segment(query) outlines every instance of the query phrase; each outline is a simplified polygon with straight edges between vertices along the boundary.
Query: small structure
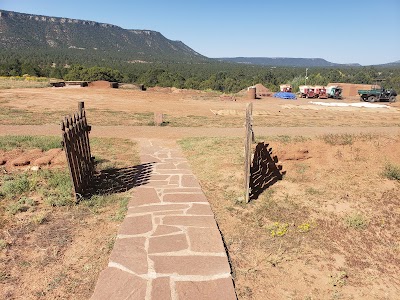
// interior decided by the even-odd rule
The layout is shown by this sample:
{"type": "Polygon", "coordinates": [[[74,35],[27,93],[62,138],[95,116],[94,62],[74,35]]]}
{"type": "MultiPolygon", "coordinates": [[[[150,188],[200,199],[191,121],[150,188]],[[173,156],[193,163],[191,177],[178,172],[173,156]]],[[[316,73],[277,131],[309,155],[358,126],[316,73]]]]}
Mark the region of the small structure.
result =
{"type": "Polygon", "coordinates": [[[259,98],[264,97],[268,97],[272,95],[271,91],[263,85],[259,83],[255,85],[256,89],[256,97],[259,98]]]}
{"type": "Polygon", "coordinates": [[[68,86],[76,86],[78,85],[82,87],[87,87],[89,85],[89,81],[65,81],[65,84],[68,86]]]}
{"type": "Polygon", "coordinates": [[[154,125],[157,126],[162,126],[162,125],[164,122],[164,117],[163,113],[155,112],[154,115],[154,125]]]}
{"type": "Polygon", "coordinates": [[[66,85],[65,82],[66,81],[50,81],[50,85],[53,87],[64,87],[66,85]]]}
{"type": "Polygon", "coordinates": [[[94,88],[118,88],[118,86],[119,86],[117,82],[112,82],[101,80],[97,81],[93,81],[89,83],[89,87],[94,88]]]}
{"type": "Polygon", "coordinates": [[[280,91],[282,92],[286,92],[291,93],[292,91],[292,86],[289,84],[283,84],[281,85],[280,86],[280,91]]]}
{"type": "Polygon", "coordinates": [[[256,87],[254,86],[252,86],[248,88],[248,90],[247,94],[249,99],[256,99],[256,87]]]}

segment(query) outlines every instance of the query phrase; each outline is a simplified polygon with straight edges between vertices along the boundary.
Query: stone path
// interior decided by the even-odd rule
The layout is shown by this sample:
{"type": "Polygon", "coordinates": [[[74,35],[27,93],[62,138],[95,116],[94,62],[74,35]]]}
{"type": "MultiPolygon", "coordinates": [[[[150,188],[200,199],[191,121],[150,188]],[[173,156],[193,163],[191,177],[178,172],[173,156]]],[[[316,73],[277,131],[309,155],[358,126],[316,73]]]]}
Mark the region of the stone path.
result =
{"type": "Polygon", "coordinates": [[[173,140],[141,140],[141,163],[155,163],[148,183],[135,189],[134,195],[128,206],[128,212],[121,226],[107,267],[100,275],[92,299],[114,299],[178,300],[236,299],[230,268],[222,240],[209,204],[187,162],[173,140]]]}

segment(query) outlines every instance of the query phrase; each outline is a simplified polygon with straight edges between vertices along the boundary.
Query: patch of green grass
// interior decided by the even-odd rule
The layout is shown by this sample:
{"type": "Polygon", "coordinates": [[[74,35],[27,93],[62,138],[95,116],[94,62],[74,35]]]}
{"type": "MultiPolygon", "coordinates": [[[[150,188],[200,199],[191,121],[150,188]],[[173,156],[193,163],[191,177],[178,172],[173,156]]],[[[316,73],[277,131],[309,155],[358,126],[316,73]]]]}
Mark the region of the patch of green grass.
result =
{"type": "Polygon", "coordinates": [[[6,210],[9,214],[14,215],[20,212],[27,211],[30,207],[35,206],[35,202],[31,199],[26,197],[22,197],[16,202],[10,203],[6,208],[6,210]]]}
{"type": "Polygon", "coordinates": [[[117,210],[112,218],[112,220],[117,221],[122,221],[124,218],[128,209],[127,210],[127,206],[129,202],[129,198],[127,197],[122,197],[119,201],[119,205],[118,210],[117,210]]]}
{"type": "Polygon", "coordinates": [[[381,175],[391,180],[400,180],[400,166],[392,163],[386,163],[385,168],[384,166],[384,170],[381,175]]]}
{"type": "Polygon", "coordinates": [[[114,221],[121,221],[124,219],[127,209],[127,205],[129,201],[129,197],[125,194],[107,194],[105,195],[94,195],[89,198],[84,200],[80,202],[80,206],[81,205],[90,209],[90,211],[96,214],[100,212],[101,209],[111,204],[118,204],[118,208],[115,212],[111,219],[114,221]]]}
{"type": "Polygon", "coordinates": [[[25,174],[21,174],[11,177],[7,177],[3,179],[3,182],[1,187],[0,192],[5,198],[12,199],[18,198],[23,194],[29,192],[32,186],[32,183],[29,177],[25,174]]]}
{"type": "Polygon", "coordinates": [[[0,136],[0,149],[5,151],[9,151],[16,148],[30,149],[37,148],[41,149],[42,151],[46,151],[53,148],[61,148],[61,138],[53,136],[0,136]]]}
{"type": "Polygon", "coordinates": [[[352,145],[355,139],[355,136],[351,134],[326,134],[321,136],[321,139],[326,143],[333,146],[338,145],[352,145]]]}
{"type": "Polygon", "coordinates": [[[37,175],[42,178],[44,183],[41,192],[44,197],[45,201],[51,206],[66,206],[75,204],[75,200],[72,193],[72,183],[69,174],[67,170],[58,171],[48,170],[40,170],[37,175]]]}
{"type": "Polygon", "coordinates": [[[311,140],[311,138],[302,136],[296,136],[282,135],[278,135],[276,136],[256,136],[256,143],[264,141],[265,142],[280,142],[284,144],[299,143],[311,140]]]}
{"type": "Polygon", "coordinates": [[[352,213],[354,214],[347,215],[344,220],[345,224],[348,228],[352,228],[357,230],[361,230],[366,228],[368,225],[368,220],[360,213],[352,213]]]}
{"type": "Polygon", "coordinates": [[[41,212],[37,214],[32,217],[31,220],[34,224],[39,225],[43,224],[44,223],[48,220],[48,216],[46,212],[41,212]]]}

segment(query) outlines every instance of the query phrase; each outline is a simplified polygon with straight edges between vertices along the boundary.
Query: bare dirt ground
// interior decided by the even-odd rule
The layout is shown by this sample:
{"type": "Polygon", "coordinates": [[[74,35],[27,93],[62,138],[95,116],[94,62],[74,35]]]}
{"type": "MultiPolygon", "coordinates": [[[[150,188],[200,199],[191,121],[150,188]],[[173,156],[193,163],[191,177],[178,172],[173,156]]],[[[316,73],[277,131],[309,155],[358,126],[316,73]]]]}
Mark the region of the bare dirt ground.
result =
{"type": "MultiPolygon", "coordinates": [[[[310,104],[309,99],[285,100],[268,97],[253,101],[256,137],[283,135],[271,143],[287,173],[286,177],[250,205],[244,206],[236,201],[241,196],[242,139],[220,140],[200,139],[186,152],[212,206],[231,257],[239,299],[396,299],[400,292],[399,206],[400,183],[381,176],[386,162],[400,165],[399,143],[400,135],[400,102],[384,103],[390,108],[326,107],[310,104]],[[276,222],[284,227],[275,229],[285,233],[280,237],[272,236],[271,231],[276,222]],[[313,140],[288,141],[286,136],[312,137],[313,140]],[[316,137],[334,133],[332,144],[316,137]],[[305,149],[310,157],[297,159],[296,153],[305,149]],[[336,137],[344,138],[343,142],[335,142],[336,137]],[[347,134],[358,134],[357,139],[347,134]]],[[[136,138],[160,138],[178,139],[186,137],[243,137],[244,111],[249,100],[237,94],[236,101],[222,101],[219,94],[195,91],[181,91],[173,89],[150,89],[146,91],[84,88],[0,89],[0,134],[60,135],[59,122],[64,115],[76,111],[78,101],[84,101],[89,122],[93,127],[91,135],[136,138]],[[166,124],[160,127],[152,126],[154,112],[164,112],[166,124]]],[[[69,273],[61,268],[58,276],[46,283],[51,295],[57,297],[52,286],[58,286],[69,273]]],[[[359,103],[358,99],[329,100],[322,102],[359,103]]],[[[70,220],[76,220],[75,212],[71,212],[70,220]]],[[[37,255],[38,250],[32,249],[31,255],[37,255]]],[[[78,243],[85,241],[85,236],[81,236],[78,243]]],[[[70,280],[77,287],[81,283],[70,280]]],[[[68,291],[63,290],[61,295],[67,295],[68,291]]],[[[78,294],[85,298],[89,293],[78,294]]],[[[73,265],[63,264],[67,269],[73,265]]]]}
{"type": "Polygon", "coordinates": [[[247,300],[280,299],[306,300],[323,299],[341,299],[396,300],[400,294],[400,211],[398,207],[400,199],[400,136],[392,137],[373,135],[328,135],[321,138],[308,139],[283,137],[267,139],[286,174],[283,179],[265,190],[260,197],[249,204],[243,204],[243,146],[241,138],[207,138],[183,140],[182,147],[213,209],[231,259],[238,298],[247,300]],[[390,179],[383,174],[387,164],[397,165],[398,180],[390,179]]]}
{"type": "MultiPolygon", "coordinates": [[[[18,89],[0,90],[0,125],[40,124],[58,124],[63,116],[76,111],[78,101],[84,101],[90,123],[94,125],[151,125],[154,121],[153,114],[157,112],[165,114],[165,125],[169,127],[207,127],[216,128],[242,127],[245,107],[249,100],[244,96],[236,96],[237,101],[223,101],[219,94],[207,92],[179,90],[166,88],[151,89],[144,91],[117,89],[74,88],[40,88],[36,89],[18,89]]],[[[400,102],[386,103],[389,108],[324,107],[310,104],[308,99],[285,100],[268,97],[254,101],[254,126],[283,127],[319,127],[323,126],[336,127],[353,126],[366,127],[400,127],[400,102]]],[[[334,102],[341,103],[346,102],[359,103],[358,99],[330,100],[323,100],[323,102],[334,102]]]]}
{"type": "MultiPolygon", "coordinates": [[[[126,192],[107,195],[99,195],[76,203],[72,196],[71,187],[67,186],[65,198],[61,198],[55,189],[55,184],[69,179],[65,154],[60,148],[53,148],[47,151],[25,145],[9,149],[0,149],[0,299],[89,299],[94,289],[99,273],[107,264],[109,255],[112,249],[118,228],[125,215],[126,205],[122,203],[130,199],[129,188],[125,187],[126,192]],[[6,187],[11,180],[15,183],[6,187]],[[30,188],[24,188],[28,183],[30,188]]],[[[92,150],[97,156],[96,164],[99,171],[111,168],[115,170],[140,164],[137,149],[134,143],[117,139],[91,139],[92,150]]]]}

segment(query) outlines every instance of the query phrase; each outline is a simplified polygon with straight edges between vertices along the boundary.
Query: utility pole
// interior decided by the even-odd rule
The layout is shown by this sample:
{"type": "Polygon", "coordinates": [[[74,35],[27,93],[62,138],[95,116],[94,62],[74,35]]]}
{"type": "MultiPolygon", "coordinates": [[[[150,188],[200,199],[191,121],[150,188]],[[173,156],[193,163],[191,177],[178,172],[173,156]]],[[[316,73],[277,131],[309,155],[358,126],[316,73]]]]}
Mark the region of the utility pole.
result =
{"type": "Polygon", "coordinates": [[[307,75],[308,68],[306,68],[306,72],[305,81],[305,86],[308,78],[307,75]]]}

